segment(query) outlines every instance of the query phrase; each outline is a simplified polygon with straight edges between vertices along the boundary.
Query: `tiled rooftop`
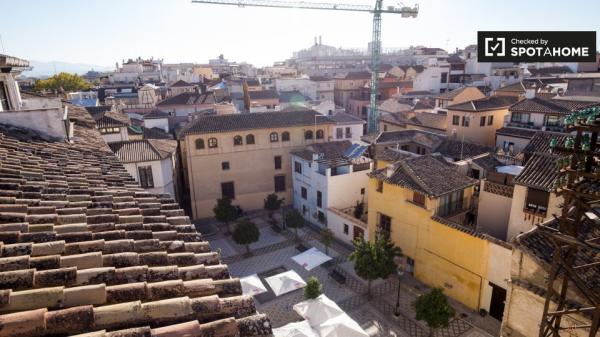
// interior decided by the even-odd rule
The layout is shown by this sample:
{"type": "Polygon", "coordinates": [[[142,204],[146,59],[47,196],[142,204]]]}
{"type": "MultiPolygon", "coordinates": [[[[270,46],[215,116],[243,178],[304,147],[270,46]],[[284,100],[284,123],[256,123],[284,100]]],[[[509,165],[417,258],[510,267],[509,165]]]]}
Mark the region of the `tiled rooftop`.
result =
{"type": "Polygon", "coordinates": [[[143,140],[133,140],[114,142],[108,144],[111,149],[123,163],[140,162],[152,161],[165,159],[173,154],[177,147],[177,141],[165,139],[145,139],[143,140]]]}
{"type": "Polygon", "coordinates": [[[469,111],[474,112],[506,108],[510,106],[518,101],[518,97],[506,96],[492,96],[448,106],[448,110],[469,111]]]}
{"type": "Polygon", "coordinates": [[[255,311],[253,298],[242,295],[239,280],[230,278],[227,266],[221,264],[218,253],[213,252],[172,197],[152,194],[141,189],[106,145],[100,146],[102,139],[94,127],[95,123],[84,110],[69,109],[76,124],[76,136],[73,143],[48,139],[25,129],[0,125],[0,335],[13,337],[69,335],[92,333],[86,336],[258,336],[272,333],[268,319],[255,311]]]}
{"type": "Polygon", "coordinates": [[[178,95],[167,98],[161,101],[156,104],[157,107],[163,107],[177,105],[193,105],[208,104],[212,104],[216,103],[216,99],[212,93],[206,93],[202,94],[194,92],[185,92],[178,95]]]}
{"type": "Polygon", "coordinates": [[[600,103],[594,102],[586,102],[573,100],[551,99],[545,99],[541,97],[535,97],[530,99],[525,99],[512,105],[508,110],[512,112],[533,112],[544,113],[567,114],[572,113],[572,112],[590,107],[600,105],[600,103]]]}

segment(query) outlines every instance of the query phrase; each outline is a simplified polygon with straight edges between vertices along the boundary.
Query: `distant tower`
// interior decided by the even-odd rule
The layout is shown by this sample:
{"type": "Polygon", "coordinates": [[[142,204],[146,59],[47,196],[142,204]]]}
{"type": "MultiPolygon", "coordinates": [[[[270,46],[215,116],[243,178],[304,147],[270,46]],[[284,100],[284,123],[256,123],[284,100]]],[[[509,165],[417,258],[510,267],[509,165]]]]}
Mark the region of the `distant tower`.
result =
{"type": "Polygon", "coordinates": [[[322,45],[322,39],[320,35],[319,38],[319,45],[322,45]]]}
{"type": "Polygon", "coordinates": [[[317,45],[317,36],[315,36],[314,39],[314,45],[317,45]]]}

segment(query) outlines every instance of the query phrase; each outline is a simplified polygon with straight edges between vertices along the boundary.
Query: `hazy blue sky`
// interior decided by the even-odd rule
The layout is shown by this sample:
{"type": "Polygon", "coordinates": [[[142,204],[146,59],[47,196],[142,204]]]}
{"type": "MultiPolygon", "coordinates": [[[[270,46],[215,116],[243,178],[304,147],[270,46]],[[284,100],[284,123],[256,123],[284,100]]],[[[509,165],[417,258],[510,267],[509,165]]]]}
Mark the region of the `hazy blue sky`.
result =
{"type": "MultiPolygon", "coordinates": [[[[111,66],[120,59],[140,56],[162,58],[167,62],[204,62],[222,53],[230,60],[245,61],[261,66],[290,57],[293,51],[311,46],[315,35],[321,35],[324,44],[364,49],[371,38],[371,15],[364,13],[284,9],[248,8],[200,4],[193,4],[188,0],[0,0],[5,13],[0,21],[0,34],[3,40],[5,53],[32,60],[43,61],[61,61],[111,66]]],[[[475,43],[477,30],[600,30],[600,0],[543,0],[419,0],[420,11],[418,19],[402,19],[397,15],[383,15],[383,47],[401,47],[413,45],[434,46],[451,49],[475,43]]],[[[358,4],[372,4],[374,0],[328,0],[334,2],[358,4]]],[[[395,5],[396,1],[389,1],[383,4],[395,5]]]]}

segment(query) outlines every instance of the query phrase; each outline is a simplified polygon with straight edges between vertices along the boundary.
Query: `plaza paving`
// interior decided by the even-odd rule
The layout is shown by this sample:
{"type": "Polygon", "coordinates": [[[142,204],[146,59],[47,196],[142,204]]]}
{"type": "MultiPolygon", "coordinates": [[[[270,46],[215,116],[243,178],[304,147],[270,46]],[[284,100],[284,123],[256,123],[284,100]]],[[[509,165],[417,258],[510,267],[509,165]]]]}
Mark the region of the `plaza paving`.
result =
{"type": "MultiPolygon", "coordinates": [[[[424,337],[428,336],[428,329],[424,322],[416,321],[412,304],[417,297],[428,289],[409,276],[403,276],[400,301],[401,315],[397,317],[393,315],[396,303],[398,281],[396,277],[372,282],[372,298],[366,297],[367,286],[365,281],[355,275],[351,262],[347,260],[348,249],[344,246],[334,243],[329,249],[329,255],[333,257],[336,269],[346,277],[346,282],[342,286],[329,276],[329,267],[320,266],[308,271],[290,259],[300,252],[296,249],[293,232],[288,231],[276,232],[268,224],[266,215],[257,214],[252,216],[251,220],[258,225],[261,233],[260,241],[251,245],[252,256],[245,256],[245,247],[234,243],[232,238],[221,233],[208,238],[213,248],[220,249],[223,261],[229,265],[230,274],[234,277],[241,277],[256,273],[260,274],[280,267],[295,271],[305,280],[312,276],[317,277],[324,287],[325,294],[333,300],[361,325],[370,336],[391,336],[424,337]]],[[[498,335],[500,323],[489,317],[483,318],[458,303],[451,301],[460,317],[453,320],[449,327],[436,331],[436,337],[486,337],[498,335]]],[[[302,319],[292,309],[293,305],[304,300],[302,288],[274,298],[264,303],[256,301],[257,310],[268,314],[274,327],[278,327],[302,319]]],[[[318,240],[318,233],[306,227],[298,231],[305,247],[316,247],[324,252],[325,248],[318,240]]],[[[276,213],[275,218],[280,221],[280,215],[276,213]]]]}

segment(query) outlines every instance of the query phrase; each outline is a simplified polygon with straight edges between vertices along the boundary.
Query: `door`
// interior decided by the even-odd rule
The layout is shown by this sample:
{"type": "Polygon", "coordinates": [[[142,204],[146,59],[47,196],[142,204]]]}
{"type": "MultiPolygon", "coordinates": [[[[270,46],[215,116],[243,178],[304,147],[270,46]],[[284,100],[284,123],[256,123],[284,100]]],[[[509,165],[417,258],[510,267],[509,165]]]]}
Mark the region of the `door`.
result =
{"type": "Polygon", "coordinates": [[[505,304],[506,296],[506,290],[490,282],[489,285],[493,288],[492,292],[490,308],[489,314],[497,320],[502,321],[505,304]]]}
{"type": "Polygon", "coordinates": [[[353,226],[353,239],[362,238],[364,238],[364,230],[362,228],[355,226],[353,226]]]}

